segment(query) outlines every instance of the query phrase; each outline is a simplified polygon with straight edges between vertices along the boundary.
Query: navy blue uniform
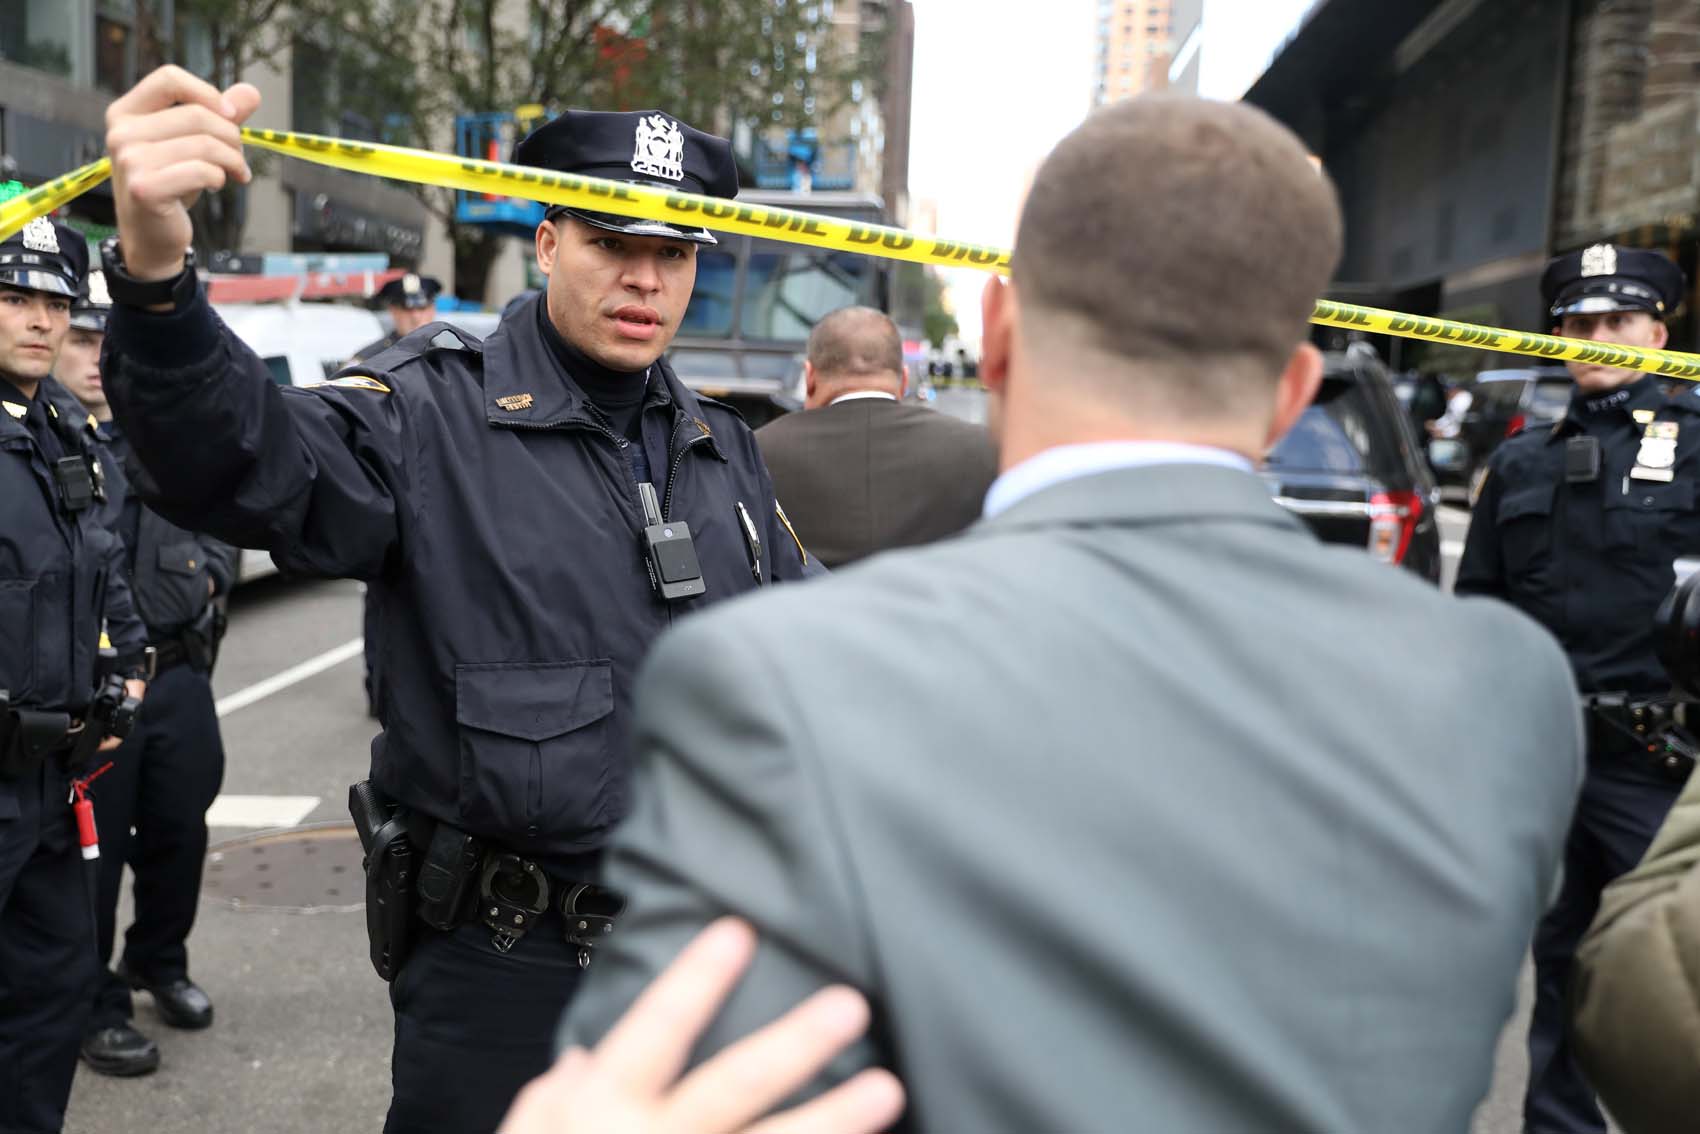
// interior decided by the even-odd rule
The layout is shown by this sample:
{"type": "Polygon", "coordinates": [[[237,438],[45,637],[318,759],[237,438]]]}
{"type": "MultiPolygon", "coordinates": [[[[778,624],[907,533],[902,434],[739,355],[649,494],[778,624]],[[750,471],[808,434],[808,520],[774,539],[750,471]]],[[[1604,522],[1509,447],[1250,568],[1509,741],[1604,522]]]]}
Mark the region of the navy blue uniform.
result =
{"type": "MultiPolygon", "coordinates": [[[[59,413],[44,393],[26,399],[16,387],[0,379],[0,684],[14,706],[80,715],[87,710],[95,685],[97,657],[103,626],[127,667],[139,658],[146,639],[131,604],[119,540],[101,525],[98,505],[71,512],[62,502],[54,475],[55,461],[80,455],[93,438],[87,418],[59,413]]],[[[0,1130],[58,1131],[70,1089],[96,965],[90,897],[68,801],[69,775],[63,748],[9,779],[0,776],[0,1130]]]]}
{"type": "MultiPolygon", "coordinates": [[[[1700,394],[1688,386],[1669,395],[1651,375],[1606,394],[1574,397],[1567,416],[1551,429],[1525,431],[1495,451],[1471,524],[1454,589],[1461,594],[1489,594],[1514,604],[1548,628],[1568,653],[1582,694],[1621,692],[1651,699],[1669,695],[1671,684],[1656,656],[1653,638],[1655,613],[1674,585],[1673,560],[1700,553],[1700,512],[1695,503],[1700,480],[1700,394]],[[1598,475],[1581,480],[1586,462],[1573,460],[1576,480],[1566,478],[1566,450],[1590,440],[1600,447],[1598,475]]],[[[1589,770],[1567,845],[1563,891],[1538,930],[1534,947],[1537,975],[1526,1118],[1531,1133],[1607,1130],[1589,1088],[1576,1067],[1567,1035],[1566,995],[1575,947],[1595,915],[1602,887],[1638,862],[1676,797],[1687,769],[1673,767],[1591,713],[1589,770]]]]}
{"type": "MultiPolygon", "coordinates": [[[[668,604],[653,591],[639,536],[645,526],[630,440],[609,427],[544,340],[534,312],[518,311],[481,344],[434,323],[316,389],[282,388],[201,299],[169,315],[116,307],[110,317],[102,368],[117,417],[155,484],[149,500],[164,516],[246,547],[265,548],[286,572],[368,580],[381,642],[380,734],[372,743],[371,780],[413,813],[457,826],[566,880],[594,877],[599,847],[629,808],[627,740],[634,675],[651,641],[677,617],[759,586],[737,510],[741,503],[758,525],[760,583],[801,578],[807,559],[778,509],[752,434],[733,410],[689,392],[660,361],[651,368],[641,414],[643,452],[667,520],[689,522],[707,589],[703,598],[668,604]]],[[[424,932],[391,992],[397,1010],[396,1093],[389,1130],[494,1128],[517,1087],[549,1065],[551,1030],[577,979],[558,914],[544,917],[507,957],[475,919],[454,933],[424,932]],[[484,963],[491,981],[519,982],[521,995],[461,997],[454,981],[414,979],[445,962],[462,975],[484,963]]]]}

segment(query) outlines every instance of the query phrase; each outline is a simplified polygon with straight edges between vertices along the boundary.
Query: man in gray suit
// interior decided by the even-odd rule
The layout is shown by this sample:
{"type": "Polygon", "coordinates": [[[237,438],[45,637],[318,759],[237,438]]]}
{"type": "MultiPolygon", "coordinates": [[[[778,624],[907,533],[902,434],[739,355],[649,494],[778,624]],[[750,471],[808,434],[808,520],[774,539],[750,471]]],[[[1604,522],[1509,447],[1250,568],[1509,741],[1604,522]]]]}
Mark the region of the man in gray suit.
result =
{"type": "Polygon", "coordinates": [[[806,410],[776,419],[755,432],[778,499],[787,507],[803,545],[833,570],[878,551],[921,544],[956,534],[979,518],[984,497],[997,472],[996,450],[985,428],[901,399],[909,386],[900,334],[890,317],[869,307],[848,307],[828,314],[811,329],[805,366],[806,410]]]}
{"type": "Polygon", "coordinates": [[[874,560],[811,586],[731,604],[685,621],[658,644],[638,689],[636,808],[612,844],[606,880],[629,896],[628,915],[597,958],[566,1025],[571,1042],[591,1043],[694,932],[724,912],[749,920],[762,942],[749,972],[693,1056],[702,1060],[822,986],[847,982],[869,998],[870,1036],[832,1064],[815,1089],[878,1065],[904,1080],[914,1128],[944,1131],[1461,1132],[1490,1083],[1495,1037],[1512,1010],[1517,972],[1553,883],[1583,767],[1579,712],[1564,655],[1543,629],[1503,603],[1453,599],[1354,550],[1324,546],[1271,500],[1253,466],[1310,402],[1322,369],[1305,322],[1337,259],[1342,227],[1334,192],[1294,137],[1254,108],[1187,99],[1142,97],[1096,112],[1041,166],[1020,220],[1011,282],[987,287],[981,380],[1002,399],[999,476],[982,522],[955,540],[874,560]]]}

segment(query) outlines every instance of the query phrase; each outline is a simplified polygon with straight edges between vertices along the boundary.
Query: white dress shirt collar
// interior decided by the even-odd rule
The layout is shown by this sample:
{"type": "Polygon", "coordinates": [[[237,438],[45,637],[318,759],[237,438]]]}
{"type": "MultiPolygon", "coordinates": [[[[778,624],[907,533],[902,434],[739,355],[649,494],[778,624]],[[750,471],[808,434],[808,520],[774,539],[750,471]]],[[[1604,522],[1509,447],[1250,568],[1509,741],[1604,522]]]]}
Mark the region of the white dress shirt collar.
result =
{"type": "Polygon", "coordinates": [[[988,518],[1003,512],[1019,501],[1041,490],[1069,480],[1118,469],[1152,465],[1186,463],[1214,465],[1252,472],[1252,463],[1242,455],[1225,449],[1187,443],[1155,441],[1119,441],[1064,445],[1045,450],[1001,474],[992,484],[986,496],[983,511],[988,518]]]}
{"type": "Polygon", "coordinates": [[[898,400],[896,396],[884,391],[865,390],[847,393],[834,398],[828,405],[834,405],[848,401],[866,399],[881,399],[894,401],[898,400]]]}

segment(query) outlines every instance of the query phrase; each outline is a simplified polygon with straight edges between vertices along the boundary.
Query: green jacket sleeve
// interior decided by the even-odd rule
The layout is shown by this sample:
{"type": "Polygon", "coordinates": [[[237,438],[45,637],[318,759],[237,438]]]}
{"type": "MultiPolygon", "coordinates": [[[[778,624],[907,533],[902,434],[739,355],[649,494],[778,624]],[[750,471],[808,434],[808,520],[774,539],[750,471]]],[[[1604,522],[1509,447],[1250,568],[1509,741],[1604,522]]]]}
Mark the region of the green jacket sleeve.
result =
{"type": "Polygon", "coordinates": [[[1676,1134],[1694,1131],[1700,1119],[1700,777],[1692,778],[1639,866],[1606,889],[1597,917],[1578,951],[1572,995],[1573,1026],[1579,1058],[1607,1108],[1627,1134],[1676,1134]]]}

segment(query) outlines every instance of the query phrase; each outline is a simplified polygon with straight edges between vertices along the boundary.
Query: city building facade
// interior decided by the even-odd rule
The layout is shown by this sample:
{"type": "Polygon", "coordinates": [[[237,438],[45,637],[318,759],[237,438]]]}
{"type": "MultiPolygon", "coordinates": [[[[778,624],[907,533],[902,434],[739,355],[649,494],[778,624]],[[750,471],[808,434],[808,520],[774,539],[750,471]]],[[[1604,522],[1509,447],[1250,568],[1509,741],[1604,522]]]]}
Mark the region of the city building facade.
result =
{"type": "Polygon", "coordinates": [[[1095,31],[1096,50],[1093,106],[1100,106],[1149,91],[1168,90],[1197,93],[1202,32],[1203,0],[1098,0],[1095,31]]]}
{"type": "MultiPolygon", "coordinates": [[[[1340,299],[1515,328],[1546,330],[1550,323],[1538,300],[1538,277],[1549,257],[1597,242],[1613,241],[1665,250],[1694,278],[1700,218],[1700,158],[1692,140],[1700,126],[1700,0],[1423,0],[1392,6],[1357,0],[1321,0],[1245,96],[1299,132],[1339,186],[1346,217],[1346,249],[1334,291],[1340,299]]],[[[1388,343],[1395,361],[1443,362],[1454,371],[1463,360],[1457,348],[1388,343]]],[[[1694,317],[1685,311],[1673,324],[1673,347],[1699,347],[1694,317]]]]}

